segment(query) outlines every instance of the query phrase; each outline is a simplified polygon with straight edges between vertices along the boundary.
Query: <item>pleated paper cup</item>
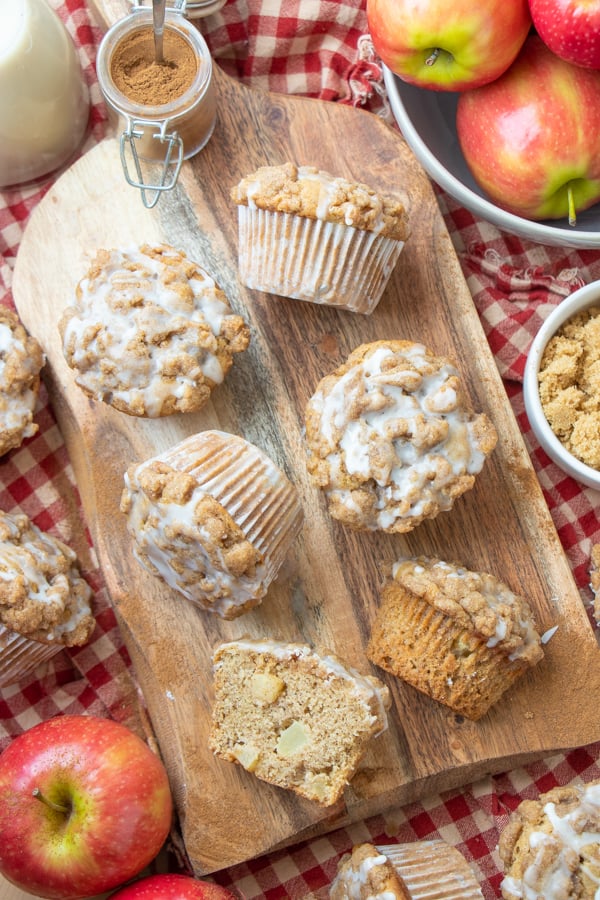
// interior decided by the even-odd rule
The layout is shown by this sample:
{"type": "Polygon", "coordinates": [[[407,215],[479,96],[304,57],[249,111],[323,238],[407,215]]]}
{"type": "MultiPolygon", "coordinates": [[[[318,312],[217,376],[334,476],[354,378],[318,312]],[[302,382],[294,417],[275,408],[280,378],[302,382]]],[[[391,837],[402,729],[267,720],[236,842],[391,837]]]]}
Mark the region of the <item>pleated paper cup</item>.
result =
{"type": "MultiPolygon", "coordinates": [[[[281,469],[261,450],[241,437],[217,431],[205,431],[187,438],[148,462],[158,460],[177,472],[186,474],[192,478],[198,491],[216,501],[230,517],[262,560],[249,580],[237,579],[222,597],[210,590],[205,593],[202,583],[191,583],[187,592],[170,580],[167,569],[157,572],[190,600],[226,618],[232,618],[259,604],[281,567],[293,541],[299,532],[303,521],[303,512],[296,489],[281,469]]],[[[202,532],[183,518],[191,545],[197,540],[199,550],[203,541],[202,532]]],[[[218,585],[220,574],[217,567],[212,572],[218,585]]],[[[174,522],[175,512],[170,515],[170,527],[174,522]]],[[[128,475],[129,490],[132,486],[132,476],[128,475]]],[[[135,515],[130,520],[135,529],[135,515]]],[[[149,558],[155,562],[150,548],[149,558]]],[[[138,559],[144,564],[143,556],[138,555],[138,559]]],[[[133,535],[140,542],[140,534],[133,535]]]]}
{"type": "Polygon", "coordinates": [[[405,844],[389,845],[377,845],[378,851],[386,856],[401,877],[409,891],[411,900],[483,900],[483,895],[471,867],[458,850],[441,840],[436,839],[405,844]]]}
{"type": "Polygon", "coordinates": [[[29,639],[0,625],[0,688],[16,683],[25,677],[41,664],[49,660],[63,649],[63,645],[55,643],[43,643],[29,639]]]}
{"type": "Polygon", "coordinates": [[[424,599],[405,590],[399,596],[393,583],[384,593],[379,612],[372,629],[368,653],[372,662],[410,684],[418,690],[473,721],[479,719],[526,670],[527,665],[518,659],[513,660],[497,647],[488,647],[486,643],[451,617],[446,615],[424,599]],[[442,665],[451,654],[457,654],[458,662],[450,677],[442,665]],[[456,653],[457,646],[465,649],[464,655],[456,653]]]}
{"type": "Polygon", "coordinates": [[[252,289],[368,315],[374,311],[379,302],[402,250],[404,242],[342,224],[239,205],[238,210],[239,269],[242,282],[252,289]]]}

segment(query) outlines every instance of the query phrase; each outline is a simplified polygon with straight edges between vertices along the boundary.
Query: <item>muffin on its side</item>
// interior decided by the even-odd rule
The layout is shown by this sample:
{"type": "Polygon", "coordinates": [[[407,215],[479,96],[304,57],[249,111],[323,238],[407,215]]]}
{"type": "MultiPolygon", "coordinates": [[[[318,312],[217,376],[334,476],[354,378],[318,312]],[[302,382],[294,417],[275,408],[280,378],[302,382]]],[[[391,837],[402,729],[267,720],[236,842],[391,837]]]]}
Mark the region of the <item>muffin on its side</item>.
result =
{"type": "Polygon", "coordinates": [[[372,738],[387,727],[386,711],[390,705],[389,690],[375,677],[362,675],[334,655],[321,655],[306,645],[272,640],[243,639],[219,645],[214,652],[214,701],[209,746],[216,756],[240,765],[260,779],[291,791],[322,806],[330,806],[340,798],[346,785],[354,775],[372,738]]]}
{"type": "Polygon", "coordinates": [[[506,900],[536,899],[553,900],[597,900],[600,881],[600,782],[596,781],[584,785],[580,784],[554,788],[535,800],[523,800],[512,814],[508,824],[500,836],[499,853],[506,873],[501,885],[502,897],[506,900]]]}
{"type": "Polygon", "coordinates": [[[33,420],[34,410],[39,391],[40,381],[40,372],[44,364],[44,354],[37,340],[27,332],[12,309],[0,305],[0,456],[20,446],[26,438],[33,436],[39,428],[33,420]]]}
{"type": "Polygon", "coordinates": [[[411,900],[411,896],[405,884],[387,857],[369,842],[354,846],[351,853],[346,855],[339,861],[337,874],[331,885],[329,894],[330,900],[374,900],[374,898],[385,898],[385,900],[411,900]]]}
{"type": "Polygon", "coordinates": [[[205,431],[189,437],[163,453],[130,467],[126,473],[120,509],[128,518],[128,529],[134,541],[134,555],[143,566],[195,604],[226,619],[234,618],[259,605],[279,570],[291,545],[302,525],[303,513],[296,490],[284,473],[263,451],[241,437],[217,431],[205,431]]]}
{"type": "Polygon", "coordinates": [[[75,552],[55,537],[42,531],[24,514],[10,514],[0,511],[0,686],[5,686],[21,679],[42,662],[47,660],[66,647],[81,646],[88,641],[95,626],[91,608],[92,589],[81,576],[75,552]]]}
{"type": "Polygon", "coordinates": [[[238,206],[239,240],[239,265],[241,281],[249,288],[365,314],[372,313],[379,301],[408,236],[408,218],[404,204],[398,197],[384,196],[366,185],[337,177],[311,166],[298,166],[289,162],[278,166],[264,166],[241,180],[230,194],[238,206]]]}
{"type": "Polygon", "coordinates": [[[196,411],[206,404],[214,388],[222,383],[233,362],[234,355],[246,349],[249,342],[249,328],[240,316],[233,314],[225,295],[209,274],[181,251],[164,244],[156,246],[145,245],[125,250],[99,250],[87,273],[77,285],[74,304],[63,311],[59,324],[65,359],[74,372],[76,382],[88,395],[132,416],[153,418],[196,411]]]}
{"type": "Polygon", "coordinates": [[[356,530],[380,530],[388,532],[408,532],[423,521],[451,508],[457,498],[473,487],[475,479],[498,440],[494,426],[485,414],[477,414],[470,408],[455,367],[449,360],[435,356],[422,344],[404,340],[383,340],[358,346],[338,369],[321,380],[306,407],[306,438],[308,450],[308,470],[315,484],[324,492],[331,516],[356,530]]]}
{"type": "Polygon", "coordinates": [[[408,843],[385,845],[362,844],[354,847],[351,854],[343,856],[338,865],[338,874],[332,883],[330,890],[331,900],[408,900],[483,900],[483,896],[471,867],[458,850],[441,840],[433,839],[408,843]]]}
{"type": "Polygon", "coordinates": [[[525,671],[543,658],[543,650],[529,604],[491,574],[471,571],[460,565],[431,558],[397,560],[392,569],[392,576],[383,586],[381,603],[372,628],[367,654],[371,661],[459,714],[473,720],[479,719],[525,671]]]}

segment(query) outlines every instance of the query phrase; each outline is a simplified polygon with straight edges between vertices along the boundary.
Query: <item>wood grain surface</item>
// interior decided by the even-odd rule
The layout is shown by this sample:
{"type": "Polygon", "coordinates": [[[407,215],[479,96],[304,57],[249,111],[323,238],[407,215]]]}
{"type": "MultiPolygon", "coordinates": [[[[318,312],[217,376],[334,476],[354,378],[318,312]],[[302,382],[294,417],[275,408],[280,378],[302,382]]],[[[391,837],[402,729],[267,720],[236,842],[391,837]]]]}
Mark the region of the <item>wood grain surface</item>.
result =
{"type": "Polygon", "coordinates": [[[350,107],[251,91],[217,71],[218,123],[209,145],[183,167],[177,187],[149,212],[135,189],[125,185],[116,140],[108,139],[89,152],[58,180],[32,215],[16,263],[13,297],[25,325],[43,344],[47,357],[45,378],[72,461],[94,544],[170,776],[186,852],[197,875],[207,873],[439,790],[457,786],[555,750],[586,744],[600,738],[596,700],[600,690],[599,652],[429,182],[401,137],[376,117],[350,107]],[[478,723],[465,721],[382,672],[394,696],[388,732],[376,740],[340,804],[327,811],[261,782],[239,767],[214,759],[206,747],[212,697],[211,656],[216,643],[246,634],[296,640],[332,649],[358,669],[373,671],[364,653],[384,567],[400,555],[431,553],[494,573],[531,600],[541,630],[558,625],[543,662],[478,723]],[[422,341],[436,352],[456,359],[475,408],[488,412],[497,427],[500,442],[473,489],[449,511],[407,535],[355,534],[330,520],[323,499],[306,477],[302,410],[318,382],[362,342],[393,336],[422,341]],[[201,413],[149,421],[136,420],[91,400],[78,389],[63,359],[56,323],[95,249],[159,240],[181,248],[211,272],[252,328],[251,344],[201,413]],[[119,503],[125,468],[202,429],[215,427],[242,435],[269,453],[299,487],[306,524],[280,576],[259,609],[227,623],[190,605],[135,563],[119,503]],[[237,278],[237,212],[229,197],[230,188],[259,165],[288,161],[314,165],[382,189],[403,192],[409,209],[412,233],[378,309],[370,318],[245,290],[237,278]]]}

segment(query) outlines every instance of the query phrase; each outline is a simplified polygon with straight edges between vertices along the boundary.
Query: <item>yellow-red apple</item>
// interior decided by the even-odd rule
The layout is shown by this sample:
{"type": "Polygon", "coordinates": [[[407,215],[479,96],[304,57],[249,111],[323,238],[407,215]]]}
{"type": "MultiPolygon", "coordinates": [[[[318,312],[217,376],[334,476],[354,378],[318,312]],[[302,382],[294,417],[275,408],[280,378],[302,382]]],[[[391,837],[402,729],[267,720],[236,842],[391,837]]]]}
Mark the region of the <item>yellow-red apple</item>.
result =
{"type": "Polygon", "coordinates": [[[527,0],[367,0],[368,25],[374,48],[384,63],[404,81],[425,88],[444,91],[460,91],[485,84],[499,77],[515,59],[531,28],[531,19],[527,0]]]}
{"type": "Polygon", "coordinates": [[[138,874],[158,853],[169,833],[172,814],[172,800],[166,771],[160,759],[141,738],[119,723],[99,716],[56,716],[17,736],[0,755],[0,872],[10,881],[31,894],[62,900],[74,900],[111,890],[138,874]]]}
{"type": "Polygon", "coordinates": [[[457,135],[462,152],[476,182],[499,207],[529,220],[567,218],[574,225],[577,213],[600,201],[600,72],[568,64],[551,52],[537,35],[531,35],[511,68],[493,83],[463,93],[458,99],[456,121],[457,135]]]}

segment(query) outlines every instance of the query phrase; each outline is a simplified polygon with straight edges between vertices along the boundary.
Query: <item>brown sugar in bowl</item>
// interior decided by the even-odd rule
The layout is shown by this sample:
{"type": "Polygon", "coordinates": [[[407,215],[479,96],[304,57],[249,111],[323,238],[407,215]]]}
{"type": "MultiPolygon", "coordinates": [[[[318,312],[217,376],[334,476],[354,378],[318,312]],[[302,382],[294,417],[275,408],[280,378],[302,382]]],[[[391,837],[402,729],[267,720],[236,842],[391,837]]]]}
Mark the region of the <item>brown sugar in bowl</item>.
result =
{"type": "MultiPolygon", "coordinates": [[[[570,476],[587,487],[600,491],[600,466],[592,465],[585,461],[594,459],[592,447],[577,455],[577,440],[565,439],[566,430],[558,427],[554,414],[559,413],[560,398],[554,400],[554,413],[542,399],[540,392],[540,378],[544,379],[544,370],[548,371],[549,359],[546,353],[548,346],[552,352],[557,343],[552,340],[561,337],[562,329],[578,315],[586,313],[596,307],[600,317],[600,281],[594,281],[577,290],[561,302],[548,317],[534,338],[528,354],[523,381],[525,407],[530,424],[537,439],[552,461],[570,476]],[[562,438],[554,431],[548,416],[554,420],[554,428],[561,434],[562,438]]],[[[564,395],[563,411],[559,418],[575,421],[580,411],[584,415],[595,403],[594,396],[588,396],[577,410],[578,396],[591,389],[591,378],[585,386],[579,366],[574,366],[573,383],[564,395]],[[574,404],[571,410],[565,409],[568,403],[574,404]]],[[[596,403],[600,411],[600,389],[596,403]]],[[[567,375],[563,373],[564,383],[567,387],[567,375]]],[[[583,421],[579,427],[583,431],[583,421]]],[[[600,434],[597,440],[600,447],[600,434]]]]}

